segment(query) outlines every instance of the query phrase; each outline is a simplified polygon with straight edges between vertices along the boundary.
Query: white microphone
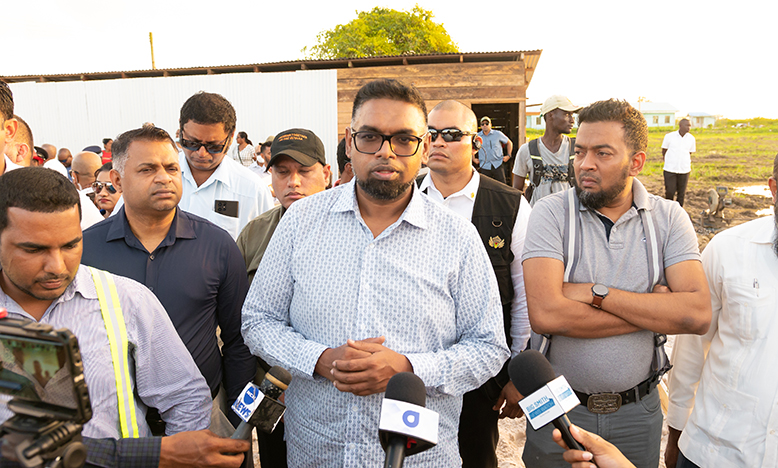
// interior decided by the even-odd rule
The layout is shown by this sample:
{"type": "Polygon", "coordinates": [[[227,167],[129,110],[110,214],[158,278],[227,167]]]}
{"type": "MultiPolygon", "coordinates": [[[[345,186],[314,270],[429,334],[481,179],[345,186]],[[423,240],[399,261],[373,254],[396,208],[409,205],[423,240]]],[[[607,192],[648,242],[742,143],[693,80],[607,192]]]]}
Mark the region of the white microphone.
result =
{"type": "Polygon", "coordinates": [[[382,406],[381,416],[379,426],[379,436],[386,455],[384,468],[401,468],[405,457],[419,453],[435,446],[438,441],[439,414],[435,412],[425,408],[426,398],[426,389],[421,379],[413,373],[403,372],[393,376],[388,383],[382,406]]]}

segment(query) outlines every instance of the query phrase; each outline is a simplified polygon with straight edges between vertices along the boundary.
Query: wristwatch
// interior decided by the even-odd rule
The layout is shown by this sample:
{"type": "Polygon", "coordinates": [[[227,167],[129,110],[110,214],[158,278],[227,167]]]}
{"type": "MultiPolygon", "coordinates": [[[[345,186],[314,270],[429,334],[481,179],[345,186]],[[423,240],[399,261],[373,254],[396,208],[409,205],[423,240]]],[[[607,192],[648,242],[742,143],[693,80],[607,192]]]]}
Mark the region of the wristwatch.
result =
{"type": "Polygon", "coordinates": [[[593,296],[591,306],[600,309],[603,300],[609,293],[609,288],[601,284],[594,284],[591,289],[593,296]]]}

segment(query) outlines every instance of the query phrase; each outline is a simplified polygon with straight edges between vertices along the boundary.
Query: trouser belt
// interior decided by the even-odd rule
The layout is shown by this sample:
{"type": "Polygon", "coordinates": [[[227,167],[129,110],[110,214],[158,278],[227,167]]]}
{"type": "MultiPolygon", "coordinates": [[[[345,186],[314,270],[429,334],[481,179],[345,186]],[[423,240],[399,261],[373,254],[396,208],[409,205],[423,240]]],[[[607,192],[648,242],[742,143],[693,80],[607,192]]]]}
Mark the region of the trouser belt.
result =
{"type": "Polygon", "coordinates": [[[581,403],[586,406],[589,411],[596,414],[609,414],[617,411],[621,406],[639,401],[647,395],[656,387],[658,381],[649,378],[636,386],[628,390],[618,393],[604,393],[588,394],[574,390],[581,403]]]}

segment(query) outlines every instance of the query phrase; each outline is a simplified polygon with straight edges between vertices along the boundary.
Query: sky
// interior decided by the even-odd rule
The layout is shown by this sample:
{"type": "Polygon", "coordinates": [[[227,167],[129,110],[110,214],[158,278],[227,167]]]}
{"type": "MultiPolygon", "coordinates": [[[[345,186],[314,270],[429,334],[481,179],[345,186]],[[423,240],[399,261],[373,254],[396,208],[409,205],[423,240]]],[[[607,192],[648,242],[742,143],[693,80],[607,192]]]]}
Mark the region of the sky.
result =
{"type": "Polygon", "coordinates": [[[248,1],[88,0],[7,0],[1,8],[3,48],[0,52],[0,75],[28,75],[133,70],[152,68],[148,34],[153,31],[156,68],[198,67],[297,60],[304,58],[301,49],[315,44],[318,33],[356,18],[356,12],[380,6],[409,11],[415,4],[432,12],[464,53],[543,49],[540,60],[527,92],[528,104],[538,104],[553,94],[565,94],[578,105],[614,97],[636,102],[640,97],[673,105],[681,116],[691,112],[704,112],[735,119],[758,117],[778,118],[778,93],[775,89],[778,63],[773,57],[778,0],[705,1],[659,0],[638,2],[629,0],[464,2],[453,0],[342,0],[335,2],[300,0],[293,2],[248,1]]]}

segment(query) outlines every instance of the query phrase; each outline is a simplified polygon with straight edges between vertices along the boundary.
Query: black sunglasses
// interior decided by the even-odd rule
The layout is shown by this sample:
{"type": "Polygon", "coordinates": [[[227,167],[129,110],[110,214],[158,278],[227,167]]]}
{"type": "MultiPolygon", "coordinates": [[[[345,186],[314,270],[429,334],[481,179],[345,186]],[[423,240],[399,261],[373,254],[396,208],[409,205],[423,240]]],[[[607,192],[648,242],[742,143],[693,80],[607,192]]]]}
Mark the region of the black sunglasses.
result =
{"type": "Polygon", "coordinates": [[[111,182],[93,182],[92,187],[94,193],[99,193],[104,189],[102,188],[106,188],[110,194],[114,194],[118,191],[116,189],[111,182]]]}
{"type": "Polygon", "coordinates": [[[457,142],[461,140],[464,136],[475,135],[475,133],[469,132],[464,132],[458,129],[454,128],[450,128],[439,130],[433,128],[429,128],[428,132],[431,136],[431,141],[433,142],[437,140],[438,135],[442,136],[443,140],[446,142],[457,142]]]}
{"type": "Polygon", "coordinates": [[[224,152],[230,140],[230,136],[221,142],[213,143],[204,143],[190,140],[183,138],[183,131],[181,128],[180,135],[180,143],[183,148],[193,152],[199,151],[200,147],[204,147],[209,154],[218,154],[224,152]]]}

